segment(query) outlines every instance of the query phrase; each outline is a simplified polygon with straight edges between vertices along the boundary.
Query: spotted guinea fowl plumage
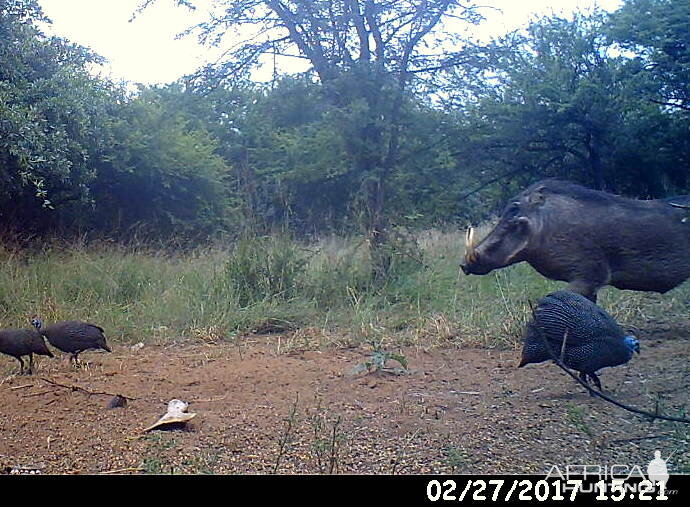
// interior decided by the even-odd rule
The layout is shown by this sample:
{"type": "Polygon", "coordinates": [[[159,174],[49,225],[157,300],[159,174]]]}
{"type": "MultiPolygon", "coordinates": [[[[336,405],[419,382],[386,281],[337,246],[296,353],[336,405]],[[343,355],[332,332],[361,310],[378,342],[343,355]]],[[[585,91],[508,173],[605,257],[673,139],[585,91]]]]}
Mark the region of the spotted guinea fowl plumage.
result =
{"type": "Polygon", "coordinates": [[[611,316],[600,307],[588,299],[576,293],[568,291],[557,291],[546,296],[539,301],[532,321],[527,324],[521,362],[519,367],[552,359],[551,351],[560,358],[564,338],[567,334],[563,358],[563,363],[568,367],[580,372],[580,378],[586,382],[590,378],[601,391],[601,384],[596,373],[599,369],[625,364],[632,358],[635,351],[639,353],[639,343],[633,335],[627,335],[611,316]]]}
{"type": "Polygon", "coordinates": [[[42,321],[36,317],[32,321],[34,325],[43,336],[45,336],[50,344],[63,352],[70,353],[73,361],[78,361],[78,354],[86,350],[95,349],[101,349],[111,353],[111,350],[107,344],[103,328],[99,326],[85,322],[72,320],[57,322],[48,326],[43,327],[42,321]]]}
{"type": "Polygon", "coordinates": [[[20,365],[20,373],[24,373],[24,365],[23,356],[29,356],[29,373],[33,372],[33,354],[43,355],[51,357],[55,357],[47,347],[41,334],[35,330],[31,329],[2,329],[0,332],[0,352],[13,357],[19,361],[20,365]]]}

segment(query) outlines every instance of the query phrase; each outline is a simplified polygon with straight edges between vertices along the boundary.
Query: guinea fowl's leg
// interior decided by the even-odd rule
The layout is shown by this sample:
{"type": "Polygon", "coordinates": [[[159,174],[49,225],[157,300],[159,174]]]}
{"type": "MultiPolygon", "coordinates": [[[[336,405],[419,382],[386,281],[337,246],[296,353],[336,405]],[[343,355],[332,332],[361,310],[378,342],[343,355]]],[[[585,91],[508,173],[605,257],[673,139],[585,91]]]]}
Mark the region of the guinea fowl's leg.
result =
{"type": "Polygon", "coordinates": [[[29,356],[29,374],[33,374],[33,353],[30,353],[29,356]]]}
{"type": "MultiPolygon", "coordinates": [[[[586,384],[589,386],[588,376],[591,375],[584,372],[580,372],[579,378],[586,384]]],[[[592,377],[596,384],[599,380],[594,377],[592,377]]],[[[593,396],[597,396],[591,391],[589,391],[590,395],[593,396]]]]}
{"type": "Polygon", "coordinates": [[[599,391],[602,391],[602,386],[600,381],[598,377],[595,373],[589,373],[589,376],[592,380],[596,386],[599,391]]]}
{"type": "Polygon", "coordinates": [[[20,370],[19,375],[23,375],[24,371],[24,363],[21,357],[19,356],[15,358],[20,362],[20,370]]]}

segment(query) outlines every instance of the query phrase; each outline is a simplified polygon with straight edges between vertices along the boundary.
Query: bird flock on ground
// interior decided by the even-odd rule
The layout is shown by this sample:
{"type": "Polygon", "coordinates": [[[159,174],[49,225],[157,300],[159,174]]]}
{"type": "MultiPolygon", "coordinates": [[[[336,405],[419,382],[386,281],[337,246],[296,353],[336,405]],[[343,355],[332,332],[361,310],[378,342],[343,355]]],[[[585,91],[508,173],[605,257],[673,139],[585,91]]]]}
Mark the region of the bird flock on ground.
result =
{"type": "Polygon", "coordinates": [[[78,354],[86,350],[101,349],[111,353],[103,328],[86,322],[73,320],[60,321],[48,326],[43,327],[43,322],[39,317],[34,317],[31,321],[35,329],[0,329],[0,352],[15,358],[20,362],[20,374],[33,373],[33,354],[55,357],[44,341],[44,337],[50,345],[63,352],[70,354],[70,363],[79,364],[78,354]],[[23,356],[29,356],[29,366],[26,370],[23,356]]]}
{"type": "MultiPolygon", "coordinates": [[[[580,379],[587,384],[591,380],[600,391],[602,386],[597,374],[600,369],[626,364],[640,348],[639,342],[634,336],[627,334],[610,315],[595,303],[575,292],[563,290],[551,293],[539,300],[531,321],[524,328],[522,357],[518,366],[558,359],[566,366],[580,373],[580,379]]],[[[79,364],[78,355],[85,350],[98,349],[111,352],[103,328],[97,325],[77,320],[64,320],[45,327],[41,318],[35,317],[31,320],[34,329],[0,329],[0,352],[15,358],[20,362],[20,374],[33,373],[33,354],[54,357],[44,340],[57,349],[70,355],[70,363],[79,364]],[[25,369],[24,356],[29,356],[29,366],[25,369]]]]}

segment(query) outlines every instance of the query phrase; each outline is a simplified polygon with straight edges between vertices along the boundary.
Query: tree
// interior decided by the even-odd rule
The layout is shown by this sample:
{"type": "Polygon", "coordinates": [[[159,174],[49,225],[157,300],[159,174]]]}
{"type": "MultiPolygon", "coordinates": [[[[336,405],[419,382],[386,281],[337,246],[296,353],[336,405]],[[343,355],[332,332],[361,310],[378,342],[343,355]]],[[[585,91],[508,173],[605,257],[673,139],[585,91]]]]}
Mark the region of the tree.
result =
{"type": "Polygon", "coordinates": [[[97,228],[124,237],[142,230],[151,238],[175,237],[181,240],[197,240],[228,229],[230,217],[225,179],[230,170],[218,152],[218,141],[208,129],[194,123],[180,106],[185,96],[173,86],[173,90],[142,89],[136,97],[121,105],[109,136],[110,149],[106,157],[93,162],[97,177],[91,186],[96,208],[90,222],[97,228]]]}
{"type": "MultiPolygon", "coordinates": [[[[257,64],[262,56],[290,56],[307,60],[323,88],[324,96],[333,107],[331,114],[340,122],[342,142],[348,158],[349,171],[359,180],[366,211],[365,225],[375,259],[374,277],[385,277],[388,259],[375,255],[386,239],[386,200],[391,177],[401,160],[401,137],[404,126],[404,107],[420,78],[432,76],[442,68],[463,63],[463,54],[450,46],[458,38],[449,35],[443,24],[451,21],[457,26],[467,23],[476,23],[481,19],[476,6],[465,0],[228,0],[223,3],[224,10],[209,20],[188,30],[198,34],[202,42],[216,45],[223,44],[228,31],[253,34],[229,50],[227,59],[219,65],[202,73],[207,83],[209,75],[221,81],[229,76],[236,76],[257,64]]],[[[146,0],[140,5],[143,9],[157,0],[146,0]]],[[[194,2],[177,0],[178,4],[192,6],[194,2]]]]}
{"type": "MultiPolygon", "coordinates": [[[[602,31],[606,17],[601,11],[587,15],[576,13],[572,20],[556,17],[544,18],[531,24],[525,33],[513,33],[495,47],[495,57],[484,82],[494,83],[480,90],[471,102],[465,99],[464,131],[471,142],[459,147],[458,155],[485,169],[492,177],[505,173],[522,184],[537,177],[556,176],[577,180],[595,188],[613,190],[617,181],[612,169],[618,146],[618,135],[629,113],[638,106],[631,102],[622,57],[613,56],[602,31]]],[[[461,76],[455,86],[462,90],[465,84],[461,76]]]]}
{"type": "Polygon", "coordinates": [[[611,18],[608,31],[612,39],[634,54],[630,66],[632,70],[651,76],[653,80],[644,80],[648,84],[655,83],[654,87],[647,87],[647,96],[661,105],[690,112],[690,22],[690,0],[628,0],[611,18]]]}
{"type": "Polygon", "coordinates": [[[104,150],[101,133],[107,126],[117,95],[115,88],[90,76],[85,68],[87,64],[101,62],[100,58],[87,49],[56,37],[46,37],[34,24],[46,20],[36,0],[0,0],[0,212],[5,223],[21,223],[25,227],[45,229],[59,222],[59,215],[52,210],[58,207],[75,211],[90,203],[89,186],[95,176],[89,162],[104,150]]]}
{"type": "Polygon", "coordinates": [[[84,227],[98,232],[126,238],[135,225],[144,226],[149,238],[176,235],[185,239],[202,237],[227,227],[229,210],[224,180],[228,172],[227,165],[218,152],[218,141],[211,132],[179,110],[181,92],[140,89],[137,95],[127,94],[123,87],[92,76],[87,66],[102,59],[87,49],[59,38],[45,36],[37,27],[38,21],[47,21],[35,0],[0,0],[0,216],[4,227],[18,229],[24,234],[70,233],[84,227]]]}

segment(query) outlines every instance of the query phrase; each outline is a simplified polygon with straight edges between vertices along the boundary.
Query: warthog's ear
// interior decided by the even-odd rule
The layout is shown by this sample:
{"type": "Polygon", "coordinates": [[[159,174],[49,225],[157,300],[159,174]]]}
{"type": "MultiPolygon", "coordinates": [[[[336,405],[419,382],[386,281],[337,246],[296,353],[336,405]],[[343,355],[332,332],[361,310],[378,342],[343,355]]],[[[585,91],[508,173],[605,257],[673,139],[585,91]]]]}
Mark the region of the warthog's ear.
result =
{"type": "Polygon", "coordinates": [[[528,202],[530,206],[540,206],[545,200],[545,185],[540,185],[532,191],[532,192],[528,197],[528,202]]]}

